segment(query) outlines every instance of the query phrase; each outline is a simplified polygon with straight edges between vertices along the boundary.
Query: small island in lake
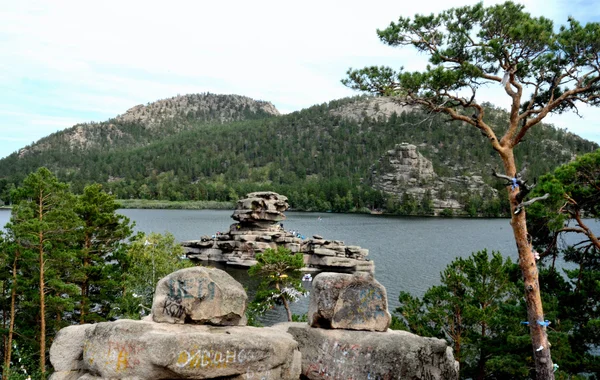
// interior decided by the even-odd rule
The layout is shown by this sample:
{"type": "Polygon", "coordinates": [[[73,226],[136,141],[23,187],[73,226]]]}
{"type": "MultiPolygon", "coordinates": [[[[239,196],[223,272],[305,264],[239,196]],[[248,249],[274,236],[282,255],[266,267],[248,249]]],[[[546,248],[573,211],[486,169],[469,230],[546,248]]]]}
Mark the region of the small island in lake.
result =
{"type": "Polygon", "coordinates": [[[343,241],[335,240],[327,240],[317,234],[308,239],[296,232],[285,230],[282,222],[286,219],[284,212],[288,209],[289,205],[285,196],[272,192],[254,192],[246,195],[244,199],[238,201],[232,217],[236,222],[231,225],[228,231],[223,233],[219,232],[212,236],[202,236],[199,240],[183,241],[182,245],[186,252],[187,257],[192,260],[224,262],[228,265],[250,267],[256,263],[255,255],[269,248],[275,249],[280,245],[294,253],[301,252],[304,256],[305,270],[337,272],[374,272],[374,262],[366,259],[369,251],[358,246],[346,246],[343,241]]]}

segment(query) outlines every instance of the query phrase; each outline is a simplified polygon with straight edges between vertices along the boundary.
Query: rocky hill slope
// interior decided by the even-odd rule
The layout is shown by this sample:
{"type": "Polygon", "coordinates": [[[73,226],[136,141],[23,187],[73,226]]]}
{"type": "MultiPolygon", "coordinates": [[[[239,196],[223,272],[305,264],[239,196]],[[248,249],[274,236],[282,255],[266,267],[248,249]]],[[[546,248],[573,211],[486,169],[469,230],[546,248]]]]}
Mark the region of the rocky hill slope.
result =
{"type": "MultiPolygon", "coordinates": [[[[448,209],[457,214],[496,216],[508,212],[497,196],[503,185],[490,176],[493,168],[502,169],[501,163],[485,138],[474,128],[414,109],[399,106],[389,99],[361,97],[337,100],[286,115],[275,116],[277,112],[271,104],[233,95],[203,94],[176,97],[137,107],[104,123],[80,125],[52,135],[16,154],[0,160],[0,199],[9,201],[9,189],[20,184],[25,175],[41,166],[47,166],[77,191],[90,182],[100,182],[120,198],[236,201],[240,195],[256,191],[273,191],[288,196],[293,209],[332,211],[381,210],[396,213],[430,215],[448,209]],[[405,154],[416,162],[403,163],[400,156],[405,154]],[[405,150],[402,144],[416,147],[405,150]]],[[[579,155],[597,149],[599,145],[546,124],[533,128],[515,152],[518,165],[529,167],[528,176],[532,179],[579,155]]],[[[493,126],[504,126],[508,115],[502,110],[486,104],[486,121],[493,126]]]]}
{"type": "Polygon", "coordinates": [[[30,146],[25,147],[18,152],[19,157],[23,157],[30,153],[57,150],[88,150],[93,149],[112,150],[116,148],[131,148],[145,145],[158,139],[174,135],[190,128],[198,122],[222,124],[237,121],[272,116],[279,116],[279,112],[271,102],[259,101],[241,95],[220,95],[208,93],[197,94],[181,95],[170,98],[132,107],[124,113],[106,122],[77,124],[71,128],[55,133],[30,146]]]}
{"type": "Polygon", "coordinates": [[[339,116],[345,119],[359,122],[367,118],[388,120],[393,114],[400,115],[404,112],[411,112],[415,110],[415,107],[405,106],[400,105],[389,98],[379,97],[381,98],[365,98],[344,104],[337,108],[330,110],[331,115],[339,116]]]}

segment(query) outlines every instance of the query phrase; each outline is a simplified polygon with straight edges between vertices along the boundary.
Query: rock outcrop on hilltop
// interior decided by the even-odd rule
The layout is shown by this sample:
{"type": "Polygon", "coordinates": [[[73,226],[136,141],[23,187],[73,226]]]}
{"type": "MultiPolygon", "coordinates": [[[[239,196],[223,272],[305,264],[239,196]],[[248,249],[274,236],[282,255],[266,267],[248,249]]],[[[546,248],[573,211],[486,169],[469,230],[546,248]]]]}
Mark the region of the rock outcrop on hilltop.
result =
{"type": "Polygon", "coordinates": [[[431,199],[433,211],[436,215],[447,208],[460,214],[465,207],[461,200],[465,195],[476,194],[483,196],[486,191],[495,195],[497,191],[485,183],[481,176],[440,177],[434,171],[432,162],[419,153],[416,146],[408,143],[398,144],[379,160],[379,171],[373,170],[373,184],[374,188],[396,195],[401,200],[406,193],[418,201],[422,200],[427,194],[431,199]]]}
{"type": "Polygon", "coordinates": [[[216,121],[224,123],[243,119],[249,113],[254,114],[261,112],[275,116],[280,114],[272,103],[264,101],[258,101],[241,95],[219,95],[208,93],[204,94],[197,94],[179,95],[171,98],[159,100],[145,105],[140,104],[129,109],[123,114],[116,117],[115,121],[139,123],[149,128],[157,128],[161,123],[177,118],[184,118],[216,121]]]}
{"type": "Polygon", "coordinates": [[[256,264],[255,255],[269,248],[275,249],[282,246],[294,253],[299,252],[303,253],[306,266],[318,270],[345,272],[374,272],[374,263],[366,259],[369,251],[358,246],[346,246],[343,241],[335,240],[327,240],[318,235],[308,239],[296,232],[283,229],[282,222],[286,219],[284,211],[288,209],[289,205],[285,196],[272,192],[255,192],[247,194],[245,198],[238,201],[232,217],[237,222],[231,225],[228,231],[210,236],[202,236],[200,240],[195,240],[182,242],[187,257],[193,260],[223,262],[229,265],[248,267],[256,264]]]}
{"type": "Polygon", "coordinates": [[[331,114],[345,118],[354,121],[359,122],[366,118],[377,119],[383,118],[385,121],[394,114],[400,115],[404,112],[410,112],[417,109],[417,107],[413,106],[400,105],[399,103],[388,97],[377,97],[375,98],[368,98],[361,101],[352,102],[330,111],[331,114]]]}
{"type": "MultiPolygon", "coordinates": [[[[408,379],[449,380],[458,379],[458,365],[445,341],[433,338],[423,338],[407,332],[387,330],[389,318],[384,323],[382,332],[377,331],[382,321],[378,317],[380,313],[388,313],[386,292],[371,291],[379,288],[373,277],[365,274],[354,276],[336,273],[321,273],[314,278],[316,282],[333,285],[337,294],[354,294],[358,288],[358,298],[332,297],[338,310],[353,310],[341,314],[341,319],[348,321],[361,320],[362,330],[347,330],[341,325],[329,328],[313,327],[304,323],[287,323],[261,328],[208,322],[211,318],[199,320],[184,319],[184,324],[162,321],[153,314],[143,321],[125,320],[70,326],[58,331],[50,349],[50,360],[54,368],[51,380],[109,380],[214,379],[243,380],[254,379],[277,380],[318,379],[408,379]],[[373,306],[386,307],[382,311],[373,306]]],[[[232,281],[225,272],[218,269],[188,268],[170,274],[168,281],[171,297],[155,296],[152,310],[171,314],[185,308],[185,315],[201,314],[217,316],[228,305],[245,304],[246,294],[231,294],[218,300],[222,305],[215,305],[210,290],[232,281]],[[188,295],[193,302],[183,302],[188,295]]],[[[310,301],[320,306],[314,312],[324,316],[332,308],[328,303],[310,301]]],[[[325,286],[318,297],[323,301],[334,288],[325,286]]],[[[160,285],[156,294],[164,293],[160,285]]]]}

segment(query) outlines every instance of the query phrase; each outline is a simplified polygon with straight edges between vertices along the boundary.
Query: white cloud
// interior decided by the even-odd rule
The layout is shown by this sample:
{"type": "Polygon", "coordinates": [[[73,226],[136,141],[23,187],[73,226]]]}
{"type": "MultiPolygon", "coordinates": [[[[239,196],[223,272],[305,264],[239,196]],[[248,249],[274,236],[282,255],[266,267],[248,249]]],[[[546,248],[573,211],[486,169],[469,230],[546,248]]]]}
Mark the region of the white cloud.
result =
{"type": "MultiPolygon", "coordinates": [[[[6,1],[0,12],[0,107],[0,124],[13,130],[26,128],[34,140],[60,127],[62,121],[72,124],[94,119],[100,121],[124,112],[132,106],[179,94],[209,91],[215,93],[233,93],[271,101],[284,113],[331,100],[356,94],[340,84],[347,68],[383,64],[417,70],[425,61],[425,57],[416,55],[412,49],[392,49],[380,43],[374,30],[384,28],[401,15],[428,14],[450,7],[476,3],[472,0],[449,0],[442,4],[435,2],[402,2],[394,0],[350,1],[343,2],[308,0],[302,2],[262,1],[177,1],[168,3],[156,1],[106,1],[93,3],[78,1],[6,1]],[[25,114],[17,117],[6,112],[16,112],[25,114]]],[[[576,7],[564,0],[523,0],[527,8],[534,15],[543,14],[554,19],[566,20],[565,9],[572,10],[575,18],[589,19],[599,15],[592,1],[575,0],[576,7]]],[[[17,144],[0,144],[0,157],[21,147],[17,144]]],[[[586,113],[585,123],[597,119],[595,110],[586,113]]],[[[485,1],[486,5],[504,1],[485,1]]]]}

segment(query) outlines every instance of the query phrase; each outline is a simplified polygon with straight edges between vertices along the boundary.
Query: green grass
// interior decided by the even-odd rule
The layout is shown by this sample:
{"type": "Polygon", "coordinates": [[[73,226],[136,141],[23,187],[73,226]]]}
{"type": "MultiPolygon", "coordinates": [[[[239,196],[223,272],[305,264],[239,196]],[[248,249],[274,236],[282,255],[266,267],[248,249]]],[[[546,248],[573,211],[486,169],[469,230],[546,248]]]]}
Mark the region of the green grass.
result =
{"type": "Polygon", "coordinates": [[[155,200],[131,199],[120,199],[116,201],[121,205],[121,208],[128,209],[180,209],[201,210],[205,209],[222,210],[233,210],[235,207],[235,203],[231,202],[207,201],[177,201],[155,200]]]}

